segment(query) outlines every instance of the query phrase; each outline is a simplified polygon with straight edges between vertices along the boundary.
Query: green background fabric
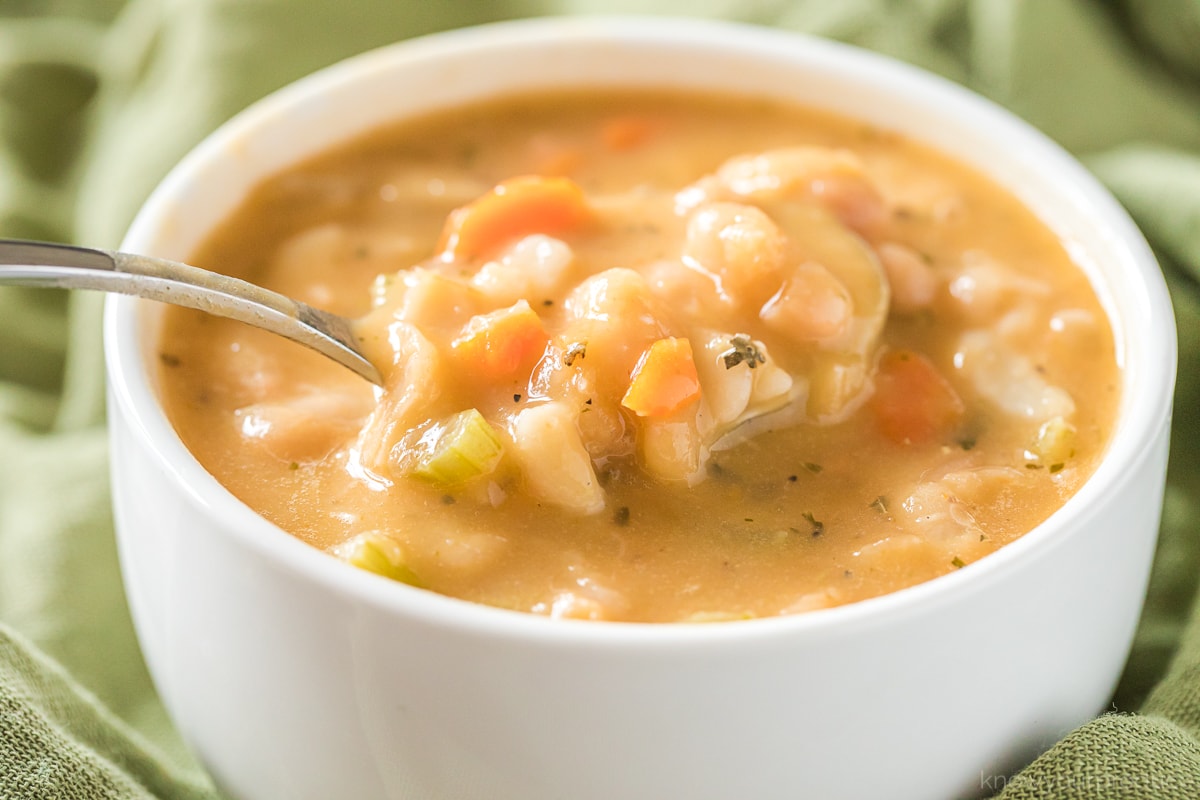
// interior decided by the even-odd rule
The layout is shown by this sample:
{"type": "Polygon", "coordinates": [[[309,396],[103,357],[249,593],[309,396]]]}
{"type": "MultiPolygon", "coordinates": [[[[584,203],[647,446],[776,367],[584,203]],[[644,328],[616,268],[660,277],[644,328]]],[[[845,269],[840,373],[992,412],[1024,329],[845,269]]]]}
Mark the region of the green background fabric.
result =
{"type": "MultiPolygon", "coordinates": [[[[516,16],[568,13],[657,13],[725,18],[814,33],[875,49],[945,75],[1001,102],[1077,154],[1130,210],[1160,256],[1176,303],[1181,352],[1166,509],[1146,610],[1111,713],[1076,730],[1018,775],[981,778],[981,789],[1006,798],[1200,798],[1200,611],[1193,608],[1200,571],[1200,38],[1200,0],[500,0],[493,2],[408,0],[0,0],[0,235],[115,246],[142,199],[175,161],[210,130],[254,99],[312,70],[365,49],[427,32],[516,16]]],[[[110,521],[98,296],[0,287],[0,798],[218,798],[217,792],[183,747],[157,701],[138,651],[121,590],[110,521]]]]}

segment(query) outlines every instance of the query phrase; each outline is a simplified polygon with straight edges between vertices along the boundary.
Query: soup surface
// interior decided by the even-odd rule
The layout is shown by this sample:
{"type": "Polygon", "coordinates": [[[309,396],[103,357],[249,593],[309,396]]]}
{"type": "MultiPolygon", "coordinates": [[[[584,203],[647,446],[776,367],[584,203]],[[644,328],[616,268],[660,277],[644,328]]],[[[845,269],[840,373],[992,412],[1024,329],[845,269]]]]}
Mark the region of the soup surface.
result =
{"type": "Polygon", "coordinates": [[[634,621],[723,620],[802,612],[881,595],[963,567],[1031,530],[1083,484],[1101,457],[1120,397],[1112,333],[1096,296],[1059,241],[1015,199],[976,173],[895,134],[817,112],[744,99],[657,93],[513,97],[380,130],[266,180],[193,256],[198,266],[229,272],[359,321],[357,332],[386,376],[380,389],[296,345],[230,321],[171,308],[161,343],[161,380],[168,414],[197,459],[240,499],[293,535],[366,569],[458,598],[551,616],[634,621]]]}

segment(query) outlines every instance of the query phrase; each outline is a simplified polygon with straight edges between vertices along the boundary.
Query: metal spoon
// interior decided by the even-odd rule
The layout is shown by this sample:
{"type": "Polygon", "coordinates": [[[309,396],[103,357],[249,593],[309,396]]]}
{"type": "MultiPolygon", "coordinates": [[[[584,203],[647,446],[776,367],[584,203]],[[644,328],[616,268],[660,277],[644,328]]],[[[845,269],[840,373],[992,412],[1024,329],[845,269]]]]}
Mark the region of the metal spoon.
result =
{"type": "Polygon", "coordinates": [[[170,260],[127,253],[49,243],[0,239],[0,284],[97,290],[132,295],[195,309],[247,323],[303,344],[343,365],[377,385],[383,385],[380,373],[361,351],[350,321],[247,282],[170,260]]]}

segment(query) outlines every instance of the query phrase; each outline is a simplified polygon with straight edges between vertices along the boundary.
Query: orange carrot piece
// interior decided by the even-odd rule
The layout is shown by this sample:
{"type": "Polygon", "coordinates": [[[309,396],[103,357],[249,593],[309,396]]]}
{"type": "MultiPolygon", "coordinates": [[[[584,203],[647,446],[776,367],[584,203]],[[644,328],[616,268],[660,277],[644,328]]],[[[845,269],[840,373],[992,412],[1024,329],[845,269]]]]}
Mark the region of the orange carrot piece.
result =
{"type": "Polygon", "coordinates": [[[654,342],[641,356],[631,375],[630,384],[622,400],[621,404],[639,416],[667,416],[677,411],[700,397],[700,384],[689,339],[669,337],[654,342]]]}
{"type": "Polygon", "coordinates": [[[461,335],[451,342],[452,351],[463,367],[487,380],[492,380],[512,376],[522,367],[530,364],[544,351],[548,336],[540,319],[524,299],[512,306],[472,317],[464,327],[461,335]]]}
{"type": "Polygon", "coordinates": [[[614,117],[605,122],[601,129],[601,139],[606,147],[612,150],[623,151],[633,149],[645,143],[657,133],[661,126],[658,121],[648,117],[631,115],[614,117]]]}
{"type": "Polygon", "coordinates": [[[556,150],[547,154],[536,163],[536,170],[538,175],[552,177],[568,175],[576,170],[584,163],[585,157],[583,151],[575,147],[556,150]]]}
{"type": "Polygon", "coordinates": [[[533,233],[551,234],[575,228],[587,220],[590,215],[582,189],[568,178],[536,175],[512,178],[496,186],[493,190],[451,213],[442,232],[438,250],[445,256],[471,258],[482,255],[518,237],[533,233]]]}
{"type": "Polygon", "coordinates": [[[883,355],[875,379],[875,391],[870,404],[883,435],[892,441],[901,444],[918,444],[928,442],[951,431],[962,419],[964,406],[957,393],[928,358],[912,350],[895,350],[883,355]]]}

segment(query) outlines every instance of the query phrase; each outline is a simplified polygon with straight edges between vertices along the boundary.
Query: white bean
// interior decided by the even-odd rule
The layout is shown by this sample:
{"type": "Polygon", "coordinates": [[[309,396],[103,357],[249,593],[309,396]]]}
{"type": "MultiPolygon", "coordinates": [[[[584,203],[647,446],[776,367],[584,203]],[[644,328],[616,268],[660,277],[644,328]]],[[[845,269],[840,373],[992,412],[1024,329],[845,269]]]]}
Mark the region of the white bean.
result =
{"type": "Polygon", "coordinates": [[[560,293],[561,285],[574,261],[574,253],[566,243],[542,234],[534,234],[516,241],[495,259],[484,264],[471,279],[471,283],[496,306],[507,306],[523,298],[535,303],[540,299],[556,297],[560,293]]]}
{"type": "Polygon", "coordinates": [[[372,404],[370,391],[341,391],[322,385],[285,399],[258,403],[238,409],[235,413],[242,435],[248,439],[256,441],[281,460],[299,462],[319,460],[354,437],[370,411],[372,404]]]}
{"type": "Polygon", "coordinates": [[[954,364],[971,381],[977,392],[1009,415],[1040,424],[1054,417],[1069,417],[1075,410],[1074,401],[1067,391],[1051,384],[1040,374],[1032,361],[1025,355],[1011,348],[990,330],[975,330],[962,334],[954,358],[954,364]]]}
{"type": "Polygon", "coordinates": [[[723,202],[704,205],[697,209],[689,219],[683,253],[683,263],[709,277],[723,298],[733,302],[740,295],[753,295],[769,292],[784,261],[785,247],[783,234],[768,215],[756,207],[744,204],[723,202]]]}
{"type": "Polygon", "coordinates": [[[717,171],[715,182],[701,185],[710,200],[718,187],[736,196],[758,202],[801,197],[813,199],[835,214],[843,223],[860,232],[868,231],[885,215],[884,201],[857,156],[848,150],[817,147],[794,147],[735,157],[725,162],[717,171]]]}
{"type": "Polygon", "coordinates": [[[913,248],[894,242],[887,242],[880,245],[877,249],[880,261],[887,275],[891,287],[892,309],[900,313],[910,313],[930,307],[935,297],[940,282],[932,268],[913,248]]]}
{"type": "Polygon", "coordinates": [[[780,288],[760,309],[760,316],[771,328],[792,339],[801,342],[826,340],[839,336],[847,329],[854,312],[851,298],[845,286],[823,265],[809,261],[795,266],[780,288]]]}
{"type": "Polygon", "coordinates": [[[512,454],[521,470],[532,496],[561,507],[584,514],[596,513],[605,507],[605,497],[593,469],[590,457],[581,440],[575,421],[577,412],[564,402],[549,402],[524,408],[513,420],[511,433],[513,441],[512,454]]]}

